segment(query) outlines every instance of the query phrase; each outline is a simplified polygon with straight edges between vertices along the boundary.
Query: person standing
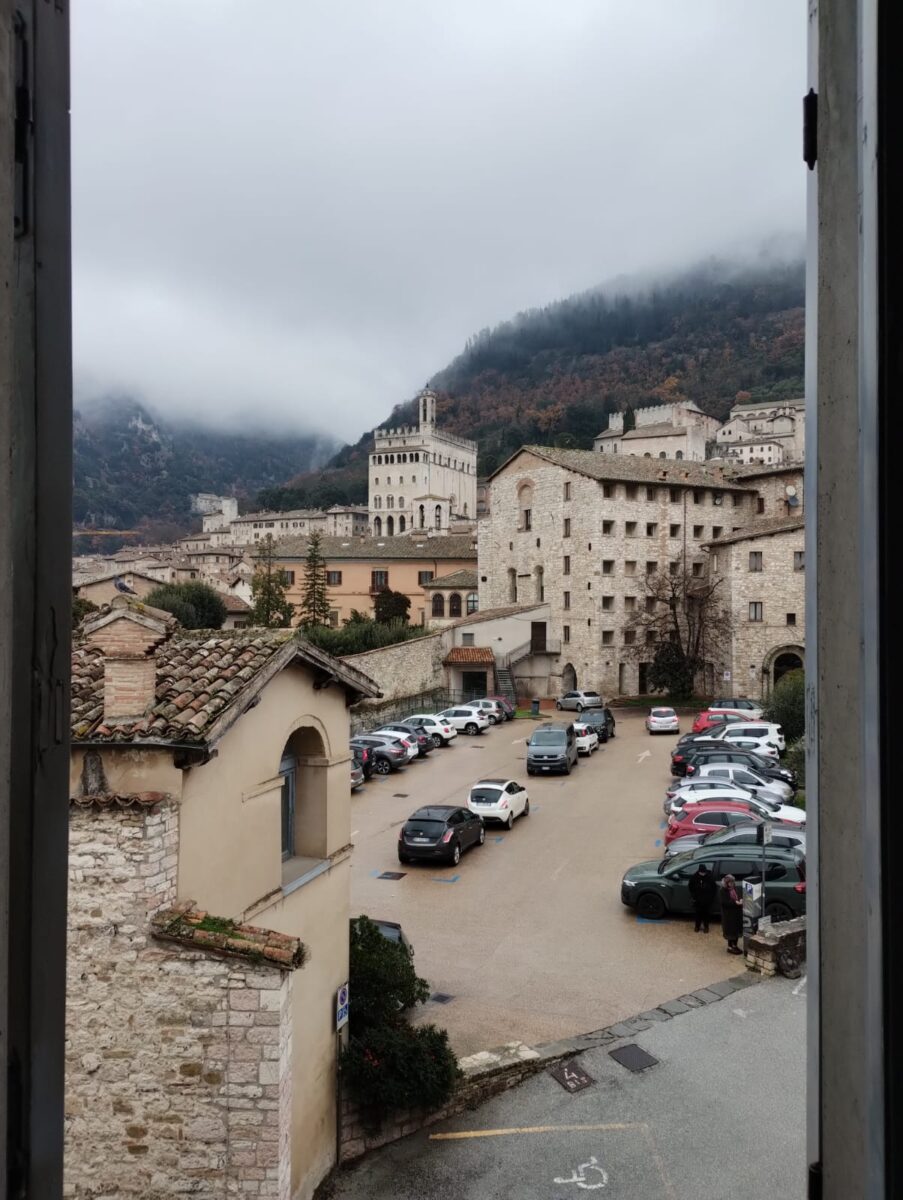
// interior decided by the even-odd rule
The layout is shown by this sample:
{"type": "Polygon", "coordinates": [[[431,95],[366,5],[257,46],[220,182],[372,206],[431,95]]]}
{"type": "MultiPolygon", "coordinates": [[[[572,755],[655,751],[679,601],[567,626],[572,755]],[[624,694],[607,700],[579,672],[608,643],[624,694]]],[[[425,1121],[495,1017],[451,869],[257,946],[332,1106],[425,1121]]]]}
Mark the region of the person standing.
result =
{"type": "Polygon", "coordinates": [[[713,873],[709,870],[705,864],[700,864],[697,870],[690,878],[688,886],[695,913],[695,932],[709,932],[709,917],[711,909],[716,897],[717,888],[713,873]]]}
{"type": "Polygon", "coordinates": [[[742,953],[737,943],[742,933],[742,901],[738,892],[734,875],[726,874],[722,881],[720,897],[721,920],[723,936],[727,941],[727,953],[738,955],[742,953]]]}

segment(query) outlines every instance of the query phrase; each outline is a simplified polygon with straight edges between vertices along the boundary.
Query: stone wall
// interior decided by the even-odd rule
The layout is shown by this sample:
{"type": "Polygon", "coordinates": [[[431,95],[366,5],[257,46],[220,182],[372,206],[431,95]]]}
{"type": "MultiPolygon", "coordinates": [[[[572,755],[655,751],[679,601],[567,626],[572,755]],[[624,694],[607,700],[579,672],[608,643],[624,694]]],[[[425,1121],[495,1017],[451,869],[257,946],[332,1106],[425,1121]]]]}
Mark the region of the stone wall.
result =
{"type": "Polygon", "coordinates": [[[383,707],[390,701],[435,690],[444,687],[442,660],[443,655],[441,631],[390,646],[345,657],[344,661],[362,671],[377,683],[383,695],[381,700],[356,705],[355,712],[363,713],[383,707]]]}
{"type": "Polygon", "coordinates": [[[216,955],[152,939],[148,917],[175,901],[179,809],[167,802],[149,807],[73,807],[70,834],[69,932],[67,1002],[65,1195],[76,1200],[110,1196],[147,1200],[182,1195],[222,1197],[230,1194],[290,1199],[291,973],[236,957],[216,955]]]}
{"type": "Polygon", "coordinates": [[[760,923],[759,930],[748,939],[746,954],[747,967],[768,976],[773,976],[781,970],[779,960],[784,954],[792,957],[798,965],[804,963],[806,956],[806,916],[775,924],[767,920],[760,923]]]}

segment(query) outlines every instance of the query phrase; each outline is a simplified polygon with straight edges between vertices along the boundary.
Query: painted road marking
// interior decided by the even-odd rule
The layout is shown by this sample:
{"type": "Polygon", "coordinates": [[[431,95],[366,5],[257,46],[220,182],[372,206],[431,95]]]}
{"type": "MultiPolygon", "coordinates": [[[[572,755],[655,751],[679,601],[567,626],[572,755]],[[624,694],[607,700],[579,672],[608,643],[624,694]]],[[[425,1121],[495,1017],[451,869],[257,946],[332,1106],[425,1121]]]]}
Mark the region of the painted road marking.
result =
{"type": "Polygon", "coordinates": [[[503,836],[498,836],[493,839],[496,844],[501,843],[505,840],[503,836]]]}
{"type": "Polygon", "coordinates": [[[662,843],[662,839],[656,839],[654,843],[655,847],[661,847],[662,843]]]}
{"type": "Polygon", "coordinates": [[[666,918],[660,918],[654,919],[644,918],[638,915],[636,918],[637,923],[644,923],[656,925],[662,925],[671,922],[666,918]]]}
{"type": "Polygon", "coordinates": [[[514,739],[511,743],[512,745],[516,745],[524,743],[525,738],[514,739]]]}
{"type": "Polygon", "coordinates": [[[575,1183],[578,1188],[585,1190],[597,1190],[607,1187],[609,1177],[607,1173],[599,1164],[595,1156],[590,1156],[589,1160],[583,1163],[577,1168],[572,1171],[571,1178],[555,1177],[553,1182],[557,1184],[564,1184],[575,1183]],[[588,1177],[586,1171],[594,1173],[588,1177]]]}
{"type": "Polygon", "coordinates": [[[795,996],[803,995],[807,980],[807,976],[804,974],[799,983],[793,988],[792,993],[795,996]]]}
{"type": "Polygon", "coordinates": [[[651,751],[647,750],[639,755],[637,759],[637,764],[642,763],[646,759],[651,757],[651,751]]]}
{"type": "Polygon", "coordinates": [[[351,836],[353,837],[358,835],[360,831],[358,830],[356,831],[352,831],[351,836]]]}
{"type": "Polygon", "coordinates": [[[519,1135],[528,1135],[569,1132],[614,1132],[627,1131],[644,1128],[644,1123],[606,1123],[602,1124],[574,1124],[503,1128],[430,1134],[429,1140],[447,1141],[519,1135]]]}
{"type": "Polygon", "coordinates": [[[432,877],[432,881],[442,883],[448,883],[448,884],[457,882],[461,878],[459,874],[457,874],[451,877],[432,877]]]}
{"type": "Polygon", "coordinates": [[[661,820],[659,828],[662,830],[666,829],[667,825],[667,823],[665,820],[661,820]]]}
{"type": "Polygon", "coordinates": [[[568,864],[569,860],[564,860],[555,870],[550,878],[553,879],[559,878],[558,877],[568,864]]]}
{"type": "Polygon", "coordinates": [[[374,870],[369,873],[370,877],[374,878],[378,878],[382,873],[382,872],[378,870],[374,870]]]}

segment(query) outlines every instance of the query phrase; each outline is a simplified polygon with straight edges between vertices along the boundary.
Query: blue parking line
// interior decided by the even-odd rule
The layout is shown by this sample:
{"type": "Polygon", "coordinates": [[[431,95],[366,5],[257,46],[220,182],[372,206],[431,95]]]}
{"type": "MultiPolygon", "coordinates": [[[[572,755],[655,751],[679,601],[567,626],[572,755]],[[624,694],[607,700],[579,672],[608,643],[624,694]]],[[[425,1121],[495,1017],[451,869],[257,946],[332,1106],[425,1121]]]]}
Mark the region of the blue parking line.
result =
{"type": "Polygon", "coordinates": [[[504,836],[498,836],[493,839],[495,843],[502,843],[504,840],[504,836]]]}
{"type": "Polygon", "coordinates": [[[662,843],[662,839],[656,839],[654,843],[655,847],[661,847],[662,843]]]}
{"type": "Polygon", "coordinates": [[[663,820],[663,821],[660,822],[660,829],[663,830],[667,827],[667,822],[663,820]]]}
{"type": "Polygon", "coordinates": [[[383,873],[379,870],[374,870],[369,873],[370,877],[377,878],[383,873]]]}
{"type": "Polygon", "coordinates": [[[446,884],[458,882],[461,876],[457,874],[453,876],[445,878],[437,877],[433,877],[432,881],[446,884]]]}
{"type": "Polygon", "coordinates": [[[670,922],[668,918],[660,919],[652,919],[642,918],[639,914],[636,918],[636,923],[641,923],[657,925],[662,925],[670,922]]]}

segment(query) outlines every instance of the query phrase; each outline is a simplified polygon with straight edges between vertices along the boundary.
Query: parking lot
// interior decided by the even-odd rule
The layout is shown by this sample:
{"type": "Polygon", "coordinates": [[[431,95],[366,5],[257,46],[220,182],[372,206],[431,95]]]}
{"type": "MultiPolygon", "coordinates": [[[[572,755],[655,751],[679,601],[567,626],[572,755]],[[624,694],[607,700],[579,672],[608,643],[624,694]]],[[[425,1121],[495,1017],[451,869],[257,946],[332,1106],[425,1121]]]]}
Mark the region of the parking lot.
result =
{"type": "Polygon", "coordinates": [[[620,902],[620,880],[628,865],[658,855],[662,836],[662,797],[670,777],[669,758],[674,736],[648,736],[640,713],[617,711],[617,736],[567,777],[526,777],[525,740],[535,726],[529,719],[507,722],[477,737],[459,736],[452,745],[387,777],[375,777],[352,797],[352,913],[400,922],[414,947],[417,971],[428,979],[434,994],[452,998],[428,1003],[415,1018],[446,1026],[459,1056],[517,1040],[535,1044],[602,1027],[731,974],[732,964],[716,924],[709,935],[694,934],[692,920],[641,921],[620,902]],[[428,804],[466,804],[469,785],[484,777],[510,777],[528,786],[532,810],[509,831],[488,825],[485,844],[466,853],[457,867],[398,864],[398,828],[417,807],[428,804]],[[402,874],[398,879],[379,878],[383,872],[402,874]]]}

